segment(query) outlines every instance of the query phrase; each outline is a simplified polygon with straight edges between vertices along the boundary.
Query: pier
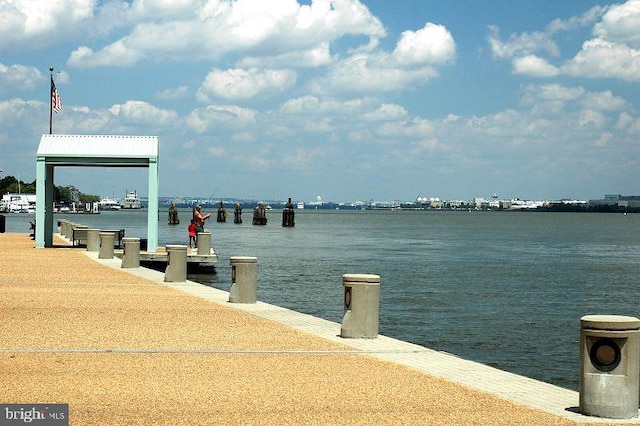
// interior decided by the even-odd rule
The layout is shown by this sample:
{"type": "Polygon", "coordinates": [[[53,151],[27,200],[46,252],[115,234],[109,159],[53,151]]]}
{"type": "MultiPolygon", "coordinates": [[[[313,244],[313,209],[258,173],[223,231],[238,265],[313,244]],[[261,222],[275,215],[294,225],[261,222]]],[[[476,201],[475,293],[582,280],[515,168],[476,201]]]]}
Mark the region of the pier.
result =
{"type": "MultiPolygon", "coordinates": [[[[191,282],[163,283],[162,273],[145,268],[121,269],[119,259],[99,259],[97,253],[79,249],[46,248],[35,250],[27,234],[0,234],[0,280],[2,323],[0,330],[0,388],[4,403],[27,403],[45,402],[69,404],[70,424],[351,424],[508,425],[632,424],[638,421],[601,419],[577,414],[578,393],[430,349],[383,336],[373,339],[340,339],[340,324],[264,303],[248,304],[228,304],[229,292],[191,282]]],[[[68,244],[56,236],[57,245],[68,244]]]]}
{"type": "MultiPolygon", "coordinates": [[[[89,235],[90,230],[84,225],[78,224],[65,219],[62,219],[58,221],[59,233],[55,236],[64,243],[80,248],[89,246],[89,235]]],[[[210,246],[210,237],[206,240],[209,247],[204,247],[187,250],[187,266],[189,270],[195,270],[201,267],[211,267],[218,262],[218,257],[214,248],[210,246]]],[[[139,256],[140,262],[155,269],[165,269],[167,262],[167,253],[165,247],[159,247],[154,251],[146,251],[146,240],[141,245],[141,250],[139,256]]],[[[118,230],[101,230],[101,232],[108,232],[114,234],[114,241],[115,247],[113,253],[115,257],[122,258],[123,252],[123,248],[122,241],[125,236],[125,229],[118,230]]]]}

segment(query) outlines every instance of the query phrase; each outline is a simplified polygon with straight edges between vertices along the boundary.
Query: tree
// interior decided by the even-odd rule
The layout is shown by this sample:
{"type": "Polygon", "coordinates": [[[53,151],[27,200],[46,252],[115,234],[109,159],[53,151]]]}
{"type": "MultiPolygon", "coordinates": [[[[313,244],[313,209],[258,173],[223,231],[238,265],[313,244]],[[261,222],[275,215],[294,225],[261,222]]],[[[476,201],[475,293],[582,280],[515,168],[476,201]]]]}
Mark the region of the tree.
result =
{"type": "MultiPolygon", "coordinates": [[[[61,187],[55,186],[53,190],[54,201],[58,203],[67,204],[74,202],[80,202],[84,203],[100,201],[100,197],[96,195],[86,194],[83,193],[73,186],[70,185],[61,187]]],[[[13,193],[19,193],[36,194],[36,183],[35,179],[32,183],[27,183],[20,181],[13,176],[6,176],[0,180],[0,194],[13,193]]]]}

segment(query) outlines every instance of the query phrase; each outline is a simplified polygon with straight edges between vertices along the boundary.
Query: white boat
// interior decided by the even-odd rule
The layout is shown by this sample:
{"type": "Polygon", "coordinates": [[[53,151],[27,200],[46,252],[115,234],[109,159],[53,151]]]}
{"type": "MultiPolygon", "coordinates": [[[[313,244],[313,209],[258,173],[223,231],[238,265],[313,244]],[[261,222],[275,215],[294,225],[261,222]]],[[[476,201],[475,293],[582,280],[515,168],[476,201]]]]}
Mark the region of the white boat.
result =
{"type": "Polygon", "coordinates": [[[297,209],[304,209],[305,207],[305,205],[303,201],[298,201],[297,205],[297,209]]]}
{"type": "Polygon", "coordinates": [[[105,211],[114,210],[118,210],[122,209],[120,204],[117,200],[110,198],[102,198],[99,203],[99,209],[105,211]]]}
{"type": "Polygon", "coordinates": [[[124,200],[121,205],[123,209],[139,209],[142,207],[136,191],[127,190],[125,194],[125,196],[124,200]]]}
{"type": "Polygon", "coordinates": [[[36,195],[34,194],[14,194],[8,193],[2,196],[2,200],[0,203],[0,211],[8,212],[13,213],[35,213],[36,195]]]}

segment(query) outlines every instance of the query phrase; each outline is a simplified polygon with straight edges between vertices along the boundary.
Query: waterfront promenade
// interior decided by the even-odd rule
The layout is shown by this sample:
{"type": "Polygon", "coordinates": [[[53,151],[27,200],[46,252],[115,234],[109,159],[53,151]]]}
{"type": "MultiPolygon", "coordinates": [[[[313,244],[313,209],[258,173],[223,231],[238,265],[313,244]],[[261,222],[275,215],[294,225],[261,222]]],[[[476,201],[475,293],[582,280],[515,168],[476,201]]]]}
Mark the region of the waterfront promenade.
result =
{"type": "Polygon", "coordinates": [[[129,425],[168,424],[292,424],[559,425],[593,422],[620,424],[632,421],[604,421],[575,414],[577,393],[383,336],[376,339],[339,339],[340,325],[263,303],[244,305],[227,303],[228,293],[194,283],[163,284],[162,273],[145,269],[121,270],[119,260],[98,260],[96,253],[63,247],[36,249],[26,234],[0,234],[0,403],[69,403],[71,424],[129,425]]]}

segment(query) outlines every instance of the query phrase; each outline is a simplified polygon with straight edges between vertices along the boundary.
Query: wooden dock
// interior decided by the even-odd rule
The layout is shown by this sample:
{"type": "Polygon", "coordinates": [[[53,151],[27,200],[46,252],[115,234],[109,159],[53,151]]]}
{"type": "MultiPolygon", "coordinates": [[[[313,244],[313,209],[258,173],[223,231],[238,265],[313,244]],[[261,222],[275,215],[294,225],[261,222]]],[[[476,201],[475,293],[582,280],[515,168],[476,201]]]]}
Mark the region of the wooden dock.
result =
{"type": "MultiPolygon", "coordinates": [[[[188,270],[192,270],[200,268],[211,268],[219,261],[218,256],[214,249],[210,247],[210,254],[198,254],[196,249],[187,248],[187,266],[188,270]]],[[[153,252],[143,251],[140,252],[140,261],[141,265],[150,267],[156,270],[163,270],[166,268],[167,260],[167,253],[164,247],[159,247],[157,251],[153,252]]],[[[123,250],[117,248],[114,252],[114,256],[122,258],[123,254],[123,250]]]]}

